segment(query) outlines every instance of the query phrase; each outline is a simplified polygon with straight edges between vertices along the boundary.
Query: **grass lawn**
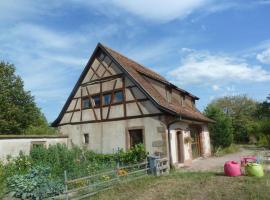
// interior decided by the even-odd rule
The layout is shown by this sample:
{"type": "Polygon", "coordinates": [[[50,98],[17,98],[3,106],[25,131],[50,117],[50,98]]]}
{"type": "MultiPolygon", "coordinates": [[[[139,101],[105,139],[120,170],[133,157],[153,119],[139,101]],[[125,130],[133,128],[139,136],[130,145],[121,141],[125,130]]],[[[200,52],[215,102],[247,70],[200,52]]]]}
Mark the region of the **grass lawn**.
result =
{"type": "Polygon", "coordinates": [[[158,177],[148,177],[127,183],[119,184],[108,190],[100,193],[90,198],[92,200],[133,200],[135,199],[140,200],[157,200],[180,199],[204,200],[207,199],[229,199],[227,200],[235,199],[246,200],[250,199],[254,200],[256,199],[261,200],[266,199],[270,199],[270,174],[266,174],[263,178],[249,177],[245,176],[237,177],[228,177],[210,172],[172,172],[170,175],[158,177]]]}

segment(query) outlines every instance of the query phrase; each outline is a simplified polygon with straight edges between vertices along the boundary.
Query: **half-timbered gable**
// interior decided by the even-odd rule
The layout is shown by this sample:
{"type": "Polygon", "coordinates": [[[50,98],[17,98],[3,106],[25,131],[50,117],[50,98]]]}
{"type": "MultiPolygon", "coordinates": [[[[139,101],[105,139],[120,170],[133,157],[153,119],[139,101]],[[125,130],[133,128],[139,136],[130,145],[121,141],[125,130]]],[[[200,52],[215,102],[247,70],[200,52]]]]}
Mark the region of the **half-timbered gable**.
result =
{"type": "Polygon", "coordinates": [[[106,153],[110,153],[119,148],[126,149],[130,148],[139,143],[143,143],[149,153],[166,156],[170,156],[171,163],[186,163],[196,157],[191,155],[191,147],[198,150],[196,156],[205,156],[210,154],[210,143],[207,123],[213,122],[196,109],[195,102],[199,98],[180,88],[167,81],[164,77],[115,51],[99,43],[96,48],[57,118],[52,125],[58,127],[61,133],[68,135],[72,144],[81,145],[98,152],[106,153]],[[195,136],[196,143],[190,145],[183,142],[185,137],[195,136]]]}
{"type": "Polygon", "coordinates": [[[74,94],[70,99],[66,110],[63,110],[63,116],[60,121],[59,125],[83,123],[90,122],[88,123],[107,121],[119,119],[125,119],[131,117],[141,117],[161,113],[159,109],[155,107],[151,101],[144,93],[123,71],[115,61],[113,61],[108,54],[101,49],[98,49],[94,55],[81,80],[75,89],[74,94]]]}

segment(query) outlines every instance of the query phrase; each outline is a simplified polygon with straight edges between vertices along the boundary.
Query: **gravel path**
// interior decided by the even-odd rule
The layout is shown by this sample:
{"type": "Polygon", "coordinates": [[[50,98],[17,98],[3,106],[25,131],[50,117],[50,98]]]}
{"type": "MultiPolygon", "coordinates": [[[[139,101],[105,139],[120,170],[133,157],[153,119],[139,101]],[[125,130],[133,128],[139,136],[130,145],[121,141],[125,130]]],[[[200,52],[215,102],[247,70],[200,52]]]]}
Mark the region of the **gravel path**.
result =
{"type": "Polygon", "coordinates": [[[195,159],[190,167],[183,168],[185,169],[182,170],[189,171],[214,171],[218,172],[223,171],[223,167],[225,162],[230,160],[234,160],[240,162],[241,157],[246,156],[252,155],[256,155],[262,153],[263,150],[255,147],[241,147],[239,151],[235,153],[229,154],[223,155],[225,156],[218,157],[200,158],[196,160],[195,159]]]}

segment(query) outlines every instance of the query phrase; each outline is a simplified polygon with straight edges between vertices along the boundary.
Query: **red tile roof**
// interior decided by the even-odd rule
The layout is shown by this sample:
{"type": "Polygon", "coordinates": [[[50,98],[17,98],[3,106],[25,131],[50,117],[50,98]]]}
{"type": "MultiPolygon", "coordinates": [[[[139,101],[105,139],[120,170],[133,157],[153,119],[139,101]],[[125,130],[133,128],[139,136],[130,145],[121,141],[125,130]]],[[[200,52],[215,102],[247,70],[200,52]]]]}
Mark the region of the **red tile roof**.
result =
{"type": "MultiPolygon", "coordinates": [[[[143,66],[110,48],[107,47],[103,45],[101,45],[105,50],[108,53],[126,70],[129,75],[133,77],[136,81],[155,101],[157,103],[162,107],[174,113],[179,114],[183,117],[190,119],[191,119],[199,121],[212,122],[214,121],[206,117],[200,112],[196,109],[191,109],[193,108],[186,107],[172,103],[169,103],[154,87],[143,75],[145,75],[161,82],[172,87],[176,87],[159,74],[143,66]]],[[[196,99],[198,99],[196,96],[192,95],[184,90],[183,90],[179,88],[175,88],[182,92],[186,93],[190,96],[196,99]]]]}

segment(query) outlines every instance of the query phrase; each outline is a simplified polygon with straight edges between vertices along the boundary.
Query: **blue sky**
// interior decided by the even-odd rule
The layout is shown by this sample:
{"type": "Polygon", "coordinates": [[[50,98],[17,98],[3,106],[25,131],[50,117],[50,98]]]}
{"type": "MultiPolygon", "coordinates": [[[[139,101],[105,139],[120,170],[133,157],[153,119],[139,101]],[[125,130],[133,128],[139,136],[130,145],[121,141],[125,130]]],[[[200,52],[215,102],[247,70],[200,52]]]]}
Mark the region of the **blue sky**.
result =
{"type": "Polygon", "coordinates": [[[270,0],[240,0],[236,1],[208,0],[147,0],[122,0],[103,0],[95,1],[75,0],[55,1],[29,0],[0,0],[0,59],[15,64],[18,73],[24,80],[26,89],[31,91],[40,107],[50,122],[56,118],[95,47],[98,41],[122,53],[144,65],[160,73],[180,87],[200,97],[197,106],[201,111],[212,99],[226,95],[246,94],[261,101],[270,93],[270,0]]]}

